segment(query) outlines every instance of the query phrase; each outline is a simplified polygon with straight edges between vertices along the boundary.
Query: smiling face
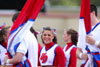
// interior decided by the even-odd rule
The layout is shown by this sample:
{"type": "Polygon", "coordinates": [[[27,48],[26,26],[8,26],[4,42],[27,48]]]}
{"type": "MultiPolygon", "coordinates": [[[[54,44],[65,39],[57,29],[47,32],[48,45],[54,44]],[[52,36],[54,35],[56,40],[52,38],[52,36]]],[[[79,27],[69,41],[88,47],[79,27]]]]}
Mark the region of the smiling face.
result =
{"type": "Polygon", "coordinates": [[[49,43],[53,42],[54,35],[53,35],[52,31],[46,30],[42,33],[42,39],[44,43],[45,44],[49,44],[49,43]]]}

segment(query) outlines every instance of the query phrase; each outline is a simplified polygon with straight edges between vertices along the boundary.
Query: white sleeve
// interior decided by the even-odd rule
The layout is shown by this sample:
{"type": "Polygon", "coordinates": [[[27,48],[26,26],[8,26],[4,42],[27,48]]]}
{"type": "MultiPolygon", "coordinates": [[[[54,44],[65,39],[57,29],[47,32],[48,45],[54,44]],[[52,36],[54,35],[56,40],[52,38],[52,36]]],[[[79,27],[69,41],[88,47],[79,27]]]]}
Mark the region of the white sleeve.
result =
{"type": "Polygon", "coordinates": [[[16,52],[19,52],[24,54],[24,56],[27,52],[28,46],[27,41],[24,40],[26,39],[23,39],[18,47],[16,52]]]}
{"type": "Polygon", "coordinates": [[[2,66],[4,63],[5,52],[6,54],[7,52],[7,51],[4,47],[0,46],[0,61],[2,66]]]}

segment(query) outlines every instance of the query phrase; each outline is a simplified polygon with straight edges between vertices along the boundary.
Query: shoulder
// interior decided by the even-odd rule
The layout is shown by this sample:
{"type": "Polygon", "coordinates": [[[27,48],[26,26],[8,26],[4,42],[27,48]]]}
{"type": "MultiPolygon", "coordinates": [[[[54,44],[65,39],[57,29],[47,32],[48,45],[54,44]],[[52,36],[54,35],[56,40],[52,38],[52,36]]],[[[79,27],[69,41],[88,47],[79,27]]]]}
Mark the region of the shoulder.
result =
{"type": "Polygon", "coordinates": [[[56,56],[60,58],[61,57],[63,58],[61,59],[65,58],[65,55],[63,49],[59,46],[57,46],[55,52],[56,56]]]}
{"type": "Polygon", "coordinates": [[[58,47],[57,45],[56,50],[62,50],[63,48],[62,49],[59,45],[58,47]]]}
{"type": "Polygon", "coordinates": [[[73,47],[71,51],[76,51],[78,49],[75,47],[73,47]]]}
{"type": "Polygon", "coordinates": [[[59,46],[57,46],[55,50],[56,54],[57,52],[60,53],[58,52],[63,52],[63,49],[59,46]]]}
{"type": "Polygon", "coordinates": [[[94,28],[96,32],[100,32],[97,30],[100,30],[100,22],[93,27],[94,28]]]}
{"type": "Polygon", "coordinates": [[[71,51],[71,54],[75,54],[73,53],[77,54],[76,53],[77,48],[75,47],[73,47],[71,51]]]}

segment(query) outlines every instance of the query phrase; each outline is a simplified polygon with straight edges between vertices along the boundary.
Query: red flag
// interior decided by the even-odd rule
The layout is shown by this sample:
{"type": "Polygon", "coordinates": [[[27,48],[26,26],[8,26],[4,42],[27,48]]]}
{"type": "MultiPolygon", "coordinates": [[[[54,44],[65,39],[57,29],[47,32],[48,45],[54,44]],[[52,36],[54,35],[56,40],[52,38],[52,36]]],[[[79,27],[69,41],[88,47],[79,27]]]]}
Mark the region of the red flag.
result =
{"type": "Polygon", "coordinates": [[[40,11],[41,8],[44,3],[45,0],[27,0],[27,1],[24,6],[21,12],[18,17],[14,23],[14,25],[13,25],[11,30],[13,31],[14,30],[20,26],[22,24],[23,24],[30,19],[31,19],[35,20],[37,16],[40,11]]]}
{"type": "Polygon", "coordinates": [[[35,20],[37,16],[40,11],[40,9],[41,9],[43,5],[45,0],[27,0],[27,1],[22,10],[18,17],[14,23],[11,29],[8,40],[8,51],[12,46],[13,48],[13,45],[17,44],[22,40],[20,39],[24,39],[23,38],[27,32],[29,30],[30,30],[31,27],[35,20]]]}
{"type": "Polygon", "coordinates": [[[81,0],[81,6],[80,15],[79,28],[79,35],[78,42],[77,46],[80,48],[82,48],[83,52],[85,52],[86,42],[86,34],[90,34],[89,33],[91,29],[91,25],[90,12],[90,0],[81,0]]]}
{"type": "MultiPolygon", "coordinates": [[[[22,40],[26,38],[24,37],[27,36],[28,38],[28,34],[26,33],[30,32],[30,29],[33,23],[34,23],[37,16],[40,11],[41,8],[44,3],[45,0],[27,0],[27,1],[21,12],[16,20],[13,25],[11,29],[10,34],[8,40],[8,44],[7,49],[9,53],[9,55],[13,57],[16,53],[18,46],[19,48],[20,43],[22,43],[22,40]]],[[[26,56],[23,56],[25,57],[21,60],[25,62],[24,63],[22,62],[24,64],[21,64],[25,66],[22,67],[26,66],[29,67],[34,67],[32,66],[36,67],[37,67],[37,66],[36,62],[30,60],[30,63],[28,60],[26,56]],[[31,62],[31,66],[30,64],[31,62]]],[[[33,60],[36,60],[37,58],[36,54],[35,57],[33,60]]],[[[23,43],[27,43],[27,39],[26,41],[25,39],[23,43]]],[[[21,67],[20,65],[21,65],[20,63],[16,66],[21,67]]],[[[33,41],[36,39],[34,38],[35,39],[31,41],[33,41]]],[[[31,50],[33,51],[32,48],[31,50]]],[[[34,52],[35,54],[35,51],[34,52]]]]}
{"type": "Polygon", "coordinates": [[[91,24],[90,11],[90,0],[81,0],[81,6],[80,17],[83,17],[84,18],[84,22],[87,35],[90,31],[91,29],[91,24]]]}

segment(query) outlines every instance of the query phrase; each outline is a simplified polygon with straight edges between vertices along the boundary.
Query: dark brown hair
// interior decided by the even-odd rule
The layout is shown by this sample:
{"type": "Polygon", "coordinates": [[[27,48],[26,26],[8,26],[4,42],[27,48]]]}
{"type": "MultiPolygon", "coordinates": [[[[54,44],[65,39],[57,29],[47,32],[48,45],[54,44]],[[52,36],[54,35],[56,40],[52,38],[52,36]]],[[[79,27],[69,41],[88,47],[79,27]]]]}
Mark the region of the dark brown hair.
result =
{"type": "Polygon", "coordinates": [[[68,31],[67,29],[67,34],[70,35],[71,35],[71,40],[74,45],[77,45],[78,38],[78,34],[77,31],[73,30],[74,29],[69,29],[68,31]]]}
{"type": "Polygon", "coordinates": [[[57,44],[57,38],[55,34],[54,34],[52,29],[50,27],[47,27],[43,28],[43,31],[41,37],[43,44],[44,44],[42,37],[44,32],[44,31],[49,30],[47,31],[51,31],[54,36],[53,42],[57,44]]]}
{"type": "Polygon", "coordinates": [[[1,29],[3,30],[0,30],[0,43],[4,42],[5,40],[3,36],[4,34],[6,37],[7,33],[6,35],[8,29],[10,29],[10,26],[8,26],[1,29]]]}
{"type": "Polygon", "coordinates": [[[30,29],[30,30],[35,36],[37,40],[37,35],[35,30],[32,26],[30,29]]]}
{"type": "Polygon", "coordinates": [[[20,13],[18,12],[19,13],[15,13],[12,18],[12,19],[13,24],[15,20],[16,20],[20,13]]]}
{"type": "Polygon", "coordinates": [[[95,11],[95,16],[97,16],[97,7],[93,4],[90,5],[91,9],[91,12],[95,11]]]}

